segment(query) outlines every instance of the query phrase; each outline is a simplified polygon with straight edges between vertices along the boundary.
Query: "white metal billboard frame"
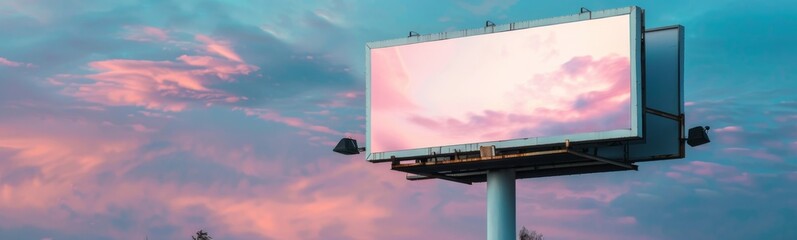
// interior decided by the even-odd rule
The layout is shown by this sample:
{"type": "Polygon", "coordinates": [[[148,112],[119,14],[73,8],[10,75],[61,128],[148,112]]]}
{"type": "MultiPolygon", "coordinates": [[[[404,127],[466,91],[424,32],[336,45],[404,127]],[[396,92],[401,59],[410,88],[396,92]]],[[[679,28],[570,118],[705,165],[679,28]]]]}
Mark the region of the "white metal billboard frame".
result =
{"type": "Polygon", "coordinates": [[[366,132],[365,136],[366,152],[366,160],[373,162],[386,162],[398,158],[407,158],[461,152],[478,151],[481,146],[494,146],[498,148],[507,148],[561,144],[567,140],[577,142],[611,141],[637,139],[641,139],[643,135],[642,125],[643,117],[643,96],[641,96],[644,75],[642,62],[643,56],[642,38],[644,33],[643,10],[635,6],[627,7],[558,17],[536,20],[518,22],[472,29],[424,35],[414,35],[410,37],[390,40],[370,42],[366,44],[366,132]],[[616,130],[553,136],[533,137],[475,143],[468,143],[444,146],[432,146],[421,148],[373,153],[370,149],[371,141],[371,81],[370,49],[380,48],[435,41],[524,29],[604,18],[617,16],[630,15],[630,26],[631,86],[631,128],[627,130],[616,130]]]}

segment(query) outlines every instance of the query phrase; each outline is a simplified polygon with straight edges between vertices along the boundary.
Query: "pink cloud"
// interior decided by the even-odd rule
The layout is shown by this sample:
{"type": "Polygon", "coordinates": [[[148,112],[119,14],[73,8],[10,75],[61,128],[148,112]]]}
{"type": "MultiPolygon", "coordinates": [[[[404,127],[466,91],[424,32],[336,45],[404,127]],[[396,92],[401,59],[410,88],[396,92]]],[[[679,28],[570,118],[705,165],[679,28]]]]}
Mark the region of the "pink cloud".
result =
{"type": "MultiPolygon", "coordinates": [[[[183,55],[172,61],[130,60],[116,59],[97,61],[89,63],[89,67],[99,73],[80,76],[59,76],[63,80],[87,78],[94,81],[89,83],[76,81],[68,84],[65,90],[67,94],[92,102],[113,106],[140,106],[150,109],[166,111],[181,111],[187,108],[194,102],[199,102],[207,105],[220,102],[232,103],[247,99],[246,97],[233,95],[220,90],[213,89],[211,85],[234,81],[233,75],[246,75],[257,70],[258,67],[241,62],[238,57],[236,61],[208,56],[199,56],[183,55]]],[[[212,48],[226,51],[230,50],[220,45],[212,48]]],[[[200,39],[211,42],[210,38],[202,36],[200,39]]],[[[207,43],[211,46],[218,43],[207,43]]],[[[225,52],[228,56],[232,52],[225,52]]]]}
{"type": "Polygon", "coordinates": [[[314,111],[308,111],[304,112],[305,114],[314,115],[323,115],[325,116],[330,114],[331,112],[329,110],[325,109],[326,110],[314,111]]]}
{"type": "Polygon", "coordinates": [[[281,123],[290,126],[305,130],[329,134],[338,135],[344,134],[325,126],[313,124],[308,123],[301,119],[300,118],[283,116],[277,112],[273,110],[267,109],[245,108],[235,108],[235,110],[240,110],[244,112],[247,116],[256,116],[261,119],[269,121],[281,123]]]}
{"type": "Polygon", "coordinates": [[[167,31],[156,27],[146,26],[126,26],[125,29],[127,30],[123,37],[125,39],[133,41],[150,42],[163,42],[169,40],[169,35],[167,31]]]}
{"type": "Polygon", "coordinates": [[[2,57],[0,57],[0,66],[17,67],[33,67],[34,65],[30,63],[25,63],[12,61],[2,57]]]}
{"type": "Polygon", "coordinates": [[[232,50],[232,46],[227,42],[214,39],[204,35],[198,35],[194,38],[199,41],[205,44],[205,49],[209,52],[217,54],[229,60],[237,62],[243,62],[240,56],[232,50]]]}
{"type": "Polygon", "coordinates": [[[773,162],[782,162],[783,158],[780,156],[771,153],[764,149],[760,149],[738,148],[733,147],[729,148],[726,148],[722,150],[723,153],[730,154],[738,156],[740,155],[768,161],[773,162]]]}
{"type": "Polygon", "coordinates": [[[323,146],[332,147],[336,146],[337,142],[336,140],[331,139],[327,137],[317,136],[311,136],[307,139],[312,145],[317,146],[323,146]]]}
{"type": "MultiPolygon", "coordinates": [[[[0,121],[0,149],[11,149],[14,153],[4,157],[0,176],[16,176],[10,181],[4,181],[0,186],[0,211],[4,213],[0,217],[4,227],[34,226],[43,229],[61,231],[65,233],[98,232],[93,227],[109,229],[107,223],[75,220],[81,216],[85,216],[107,214],[108,208],[99,206],[123,205],[124,198],[141,200],[142,194],[128,184],[121,183],[112,188],[105,189],[107,182],[97,181],[97,175],[101,173],[119,176],[129,167],[130,162],[126,162],[145,141],[126,126],[104,124],[90,118],[72,117],[66,119],[48,114],[41,117],[22,116],[0,121]],[[24,171],[31,168],[35,171],[24,171]]],[[[116,235],[108,230],[109,236],[124,238],[121,234],[116,235]]]]}
{"type": "Polygon", "coordinates": [[[678,178],[682,177],[682,174],[678,172],[668,172],[664,174],[669,177],[676,179],[674,178],[678,178]]]}
{"type": "Polygon", "coordinates": [[[382,232],[374,220],[386,217],[392,211],[369,199],[358,199],[354,196],[331,196],[323,195],[314,195],[312,201],[288,202],[268,200],[243,200],[239,198],[227,198],[178,197],[171,202],[171,208],[188,210],[196,206],[205,207],[212,210],[212,214],[219,219],[226,231],[242,234],[253,234],[274,239],[323,239],[322,231],[325,227],[338,225],[344,227],[338,230],[340,234],[355,239],[372,239],[382,232]]]}
{"type": "Polygon", "coordinates": [[[486,209],[486,202],[480,197],[474,197],[466,200],[453,202],[443,205],[442,212],[449,218],[476,217],[484,217],[484,209],[486,209]]]}
{"type": "Polygon", "coordinates": [[[672,169],[679,171],[674,174],[680,175],[687,173],[693,176],[687,176],[683,175],[683,178],[688,178],[695,177],[703,179],[712,179],[721,182],[742,184],[743,185],[752,185],[752,179],[748,173],[739,171],[736,167],[729,166],[715,163],[699,161],[693,161],[688,164],[673,166],[672,169]]]}
{"type": "Polygon", "coordinates": [[[749,156],[753,157],[754,158],[765,160],[773,162],[783,162],[783,158],[781,156],[774,154],[768,152],[763,150],[756,150],[758,151],[751,152],[749,156]]]}
{"type": "Polygon", "coordinates": [[[744,185],[752,185],[753,181],[749,173],[746,172],[742,172],[725,178],[719,179],[722,182],[736,183],[744,185]]]}
{"type": "Polygon", "coordinates": [[[74,106],[70,107],[67,108],[71,109],[83,110],[100,111],[106,111],[106,108],[99,106],[74,106]]]}
{"type": "MultiPolygon", "coordinates": [[[[226,136],[212,130],[178,132],[157,142],[169,142],[166,146],[148,150],[151,140],[133,132],[128,124],[70,121],[56,118],[44,124],[36,121],[2,122],[0,126],[0,148],[16,151],[0,171],[3,176],[24,166],[41,168],[43,172],[29,175],[19,181],[5,182],[0,187],[0,219],[6,227],[35,227],[67,234],[90,233],[122,239],[131,235],[147,233],[152,227],[175,226],[175,235],[163,236],[150,235],[150,239],[174,239],[210,225],[212,236],[244,236],[273,239],[329,239],[328,229],[333,228],[340,238],[355,239],[483,239],[483,224],[475,224],[476,228],[463,229],[462,224],[439,224],[446,221],[460,221],[461,217],[484,218],[485,185],[467,186],[439,181],[407,182],[403,174],[375,165],[364,163],[357,157],[314,160],[307,162],[279,158],[280,153],[258,153],[258,145],[240,144],[233,133],[226,136]],[[167,160],[176,153],[184,153],[199,165],[206,161],[233,169],[235,173],[224,175],[239,181],[230,183],[222,181],[203,183],[182,180],[171,173],[161,174],[162,178],[134,178],[134,170],[144,164],[167,160]],[[108,219],[117,217],[129,219],[130,225],[121,228],[108,219]],[[451,197],[461,191],[465,198],[451,197]],[[122,217],[120,210],[133,212],[122,217]],[[250,178],[235,178],[237,173],[250,178]],[[444,187],[453,191],[440,191],[444,187]]],[[[527,182],[519,184],[519,196],[550,196],[552,200],[519,202],[522,209],[533,208],[533,219],[543,219],[540,230],[552,236],[581,236],[587,233],[557,227],[563,223],[600,215],[596,209],[571,209],[553,204],[559,200],[590,199],[606,205],[628,190],[629,186],[621,184],[601,184],[586,190],[573,190],[564,183],[555,181],[527,182]]],[[[360,133],[345,133],[356,138],[365,137],[360,133]]]]}
{"type": "Polygon", "coordinates": [[[356,99],[362,96],[363,94],[363,92],[357,91],[348,91],[346,92],[342,92],[337,94],[337,96],[342,97],[349,99],[356,99]]]}
{"type": "Polygon", "coordinates": [[[791,115],[783,115],[775,116],[775,120],[779,122],[788,123],[794,122],[797,121],[797,114],[793,114],[791,115]]]}
{"type": "MultiPolygon", "coordinates": [[[[350,239],[373,239],[387,235],[391,238],[402,239],[425,236],[440,239],[451,233],[430,226],[436,218],[427,210],[434,206],[434,201],[427,201],[411,210],[402,210],[396,207],[406,195],[397,191],[421,192],[430,199],[440,199],[428,185],[413,186],[406,182],[384,173],[385,169],[374,168],[364,164],[332,164],[326,160],[308,165],[310,175],[300,178],[295,178],[279,189],[255,189],[253,192],[278,191],[282,197],[271,197],[245,200],[238,197],[218,198],[185,197],[176,199],[171,208],[188,210],[195,206],[201,206],[213,210],[212,216],[231,233],[248,233],[275,239],[324,239],[330,237],[322,235],[324,228],[335,226],[337,233],[350,239]],[[385,220],[412,223],[414,224],[395,224],[389,229],[379,227],[381,222],[385,220]],[[389,182],[395,188],[391,190],[383,187],[389,182]],[[343,182],[347,184],[329,184],[343,182]],[[369,181],[360,181],[364,178],[369,181]],[[358,194],[365,192],[369,194],[358,194]]],[[[467,239],[473,237],[460,236],[467,239]]]]}
{"type": "Polygon", "coordinates": [[[617,219],[617,222],[621,224],[629,225],[633,225],[637,224],[637,221],[635,217],[631,216],[625,216],[617,219]]]}
{"type": "Polygon", "coordinates": [[[674,172],[670,171],[665,173],[666,176],[677,181],[681,183],[690,184],[705,184],[706,181],[702,178],[689,175],[685,175],[684,173],[678,172],[674,172]]]}
{"type": "MultiPolygon", "coordinates": [[[[142,139],[130,133],[130,128],[124,127],[117,127],[89,119],[79,118],[69,122],[49,117],[43,119],[29,119],[14,121],[5,121],[0,124],[0,148],[14,149],[15,153],[9,160],[9,172],[16,166],[34,166],[40,168],[44,176],[49,176],[51,180],[78,175],[89,172],[104,163],[103,155],[117,152],[126,152],[142,143],[142,139]]],[[[0,175],[7,173],[0,169],[0,175]]]]}
{"type": "Polygon", "coordinates": [[[788,179],[793,181],[797,181],[797,171],[795,171],[793,172],[787,173],[787,177],[788,179]]]}
{"type": "Polygon", "coordinates": [[[317,104],[318,107],[327,108],[340,108],[350,106],[350,104],[348,101],[344,101],[336,99],[333,99],[323,102],[317,104]]]}
{"type": "Polygon", "coordinates": [[[250,144],[244,144],[234,143],[222,135],[211,131],[205,131],[201,132],[193,132],[189,133],[185,132],[176,135],[169,139],[173,146],[154,153],[151,157],[155,158],[177,152],[187,152],[197,156],[201,156],[213,162],[235,170],[239,173],[248,176],[260,178],[267,175],[269,180],[277,180],[286,176],[287,166],[278,159],[274,159],[270,156],[268,157],[258,156],[256,151],[257,147],[250,144]]]}
{"type": "Polygon", "coordinates": [[[130,126],[132,127],[131,128],[137,132],[146,133],[150,132],[154,132],[157,130],[152,128],[151,128],[144,126],[146,125],[140,124],[134,124],[130,126]]]}
{"type": "Polygon", "coordinates": [[[365,94],[363,92],[351,91],[345,91],[329,94],[324,94],[329,96],[321,100],[315,106],[325,109],[321,111],[329,111],[329,109],[340,108],[348,108],[362,106],[364,99],[361,97],[365,94]]]}
{"type": "Polygon", "coordinates": [[[734,171],[736,168],[726,166],[719,164],[709,162],[697,161],[693,161],[686,165],[680,165],[674,166],[671,168],[678,170],[692,173],[697,175],[706,176],[714,176],[721,172],[727,172],[734,171]]]}
{"type": "MultiPolygon", "coordinates": [[[[636,223],[636,216],[609,216],[600,210],[614,202],[617,198],[626,194],[632,189],[640,187],[628,182],[620,184],[610,184],[600,181],[587,180],[583,181],[572,179],[566,181],[556,178],[549,179],[537,179],[533,181],[518,181],[518,224],[540,232],[547,236],[553,236],[564,239],[644,239],[643,236],[623,234],[613,234],[611,230],[598,233],[591,231],[582,231],[574,227],[566,227],[571,223],[584,221],[589,222],[600,220],[602,228],[613,229],[633,228],[636,223]],[[576,183],[584,185],[576,187],[568,185],[576,183]],[[592,203],[587,206],[582,206],[584,202],[592,203]],[[576,205],[564,204],[562,203],[571,203],[576,205]]],[[[474,206],[472,211],[481,210],[483,215],[483,206],[474,206]]]]}
{"type": "Polygon", "coordinates": [[[740,126],[727,126],[725,127],[719,128],[715,130],[714,131],[718,133],[728,133],[743,132],[743,128],[740,126]]]}
{"type": "Polygon", "coordinates": [[[169,119],[174,118],[174,116],[156,112],[146,111],[139,111],[140,114],[147,117],[158,118],[164,118],[169,119]]]}
{"type": "MultiPolygon", "coordinates": [[[[279,165],[279,160],[263,161],[262,156],[257,156],[252,146],[237,146],[225,144],[225,140],[196,136],[203,133],[181,134],[169,140],[176,144],[151,152],[137,152],[145,142],[125,126],[118,124],[105,125],[57,121],[44,124],[28,121],[23,125],[7,122],[0,123],[0,149],[13,149],[14,153],[0,170],[0,175],[6,176],[22,167],[35,167],[41,171],[10,182],[4,182],[0,188],[0,219],[6,227],[32,226],[67,233],[89,232],[115,238],[123,238],[131,233],[145,233],[153,226],[179,226],[179,234],[193,232],[197,226],[185,219],[198,217],[207,219],[220,235],[253,234],[265,238],[288,239],[324,239],[323,229],[330,226],[339,226],[342,234],[357,239],[372,239],[384,233],[377,225],[377,220],[393,215],[395,210],[384,203],[395,204],[402,195],[394,192],[379,193],[383,182],[401,180],[400,176],[382,174],[384,170],[361,164],[340,164],[336,161],[312,162],[302,172],[311,172],[310,176],[291,174],[279,165]],[[128,173],[138,165],[159,159],[172,153],[184,151],[223,164],[250,176],[261,178],[284,179],[288,183],[254,185],[244,182],[232,187],[186,183],[167,179],[164,183],[150,178],[130,179],[128,173]],[[130,226],[123,227],[112,225],[104,216],[118,216],[114,209],[128,209],[136,213],[125,216],[131,222],[130,226]],[[208,207],[210,216],[196,216],[196,207],[208,207]],[[96,219],[91,222],[76,221],[75,218],[96,219]],[[101,181],[96,180],[108,174],[115,176],[101,181]],[[369,194],[350,194],[353,189],[357,192],[369,194]],[[370,181],[359,179],[364,174],[370,181]],[[342,183],[320,188],[330,183],[342,183]]],[[[420,237],[417,232],[391,232],[398,236],[420,237]]]]}

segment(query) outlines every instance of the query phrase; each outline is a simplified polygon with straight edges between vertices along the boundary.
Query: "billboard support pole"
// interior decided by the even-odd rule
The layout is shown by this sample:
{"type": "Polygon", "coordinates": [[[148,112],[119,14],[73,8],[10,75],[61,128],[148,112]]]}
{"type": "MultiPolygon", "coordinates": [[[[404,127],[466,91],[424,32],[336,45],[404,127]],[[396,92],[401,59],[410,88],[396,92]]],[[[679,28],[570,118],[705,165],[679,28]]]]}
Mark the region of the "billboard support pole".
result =
{"type": "Polygon", "coordinates": [[[512,240],[516,239],[515,235],[516,225],[516,194],[515,169],[502,169],[500,170],[490,170],[487,174],[487,240],[512,240]]]}
{"type": "MultiPolygon", "coordinates": [[[[499,169],[497,170],[489,170],[486,177],[487,179],[487,240],[515,240],[516,220],[516,174],[514,169],[499,169]]],[[[480,146],[480,153],[481,157],[495,157],[495,146],[480,146]]]]}

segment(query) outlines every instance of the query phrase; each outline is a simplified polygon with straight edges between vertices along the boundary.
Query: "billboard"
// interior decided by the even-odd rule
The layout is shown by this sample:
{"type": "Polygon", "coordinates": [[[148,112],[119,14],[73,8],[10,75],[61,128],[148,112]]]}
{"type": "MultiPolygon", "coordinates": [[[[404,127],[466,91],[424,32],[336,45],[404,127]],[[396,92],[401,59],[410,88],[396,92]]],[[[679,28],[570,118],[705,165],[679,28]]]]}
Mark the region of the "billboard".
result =
{"type": "Polygon", "coordinates": [[[498,148],[535,146],[573,141],[599,141],[642,138],[641,58],[642,12],[637,6],[589,14],[515,23],[486,28],[427,35],[366,44],[366,160],[374,161],[478,150],[479,146],[494,145],[498,148]]]}
{"type": "MultiPolygon", "coordinates": [[[[684,60],[684,27],[679,25],[645,29],[645,86],[643,95],[645,99],[644,120],[643,129],[644,141],[630,141],[623,144],[590,144],[574,146],[580,152],[596,157],[624,163],[631,163],[672,159],[680,159],[685,157],[684,140],[683,88],[684,60]]],[[[435,161],[432,165],[420,164],[411,164],[393,165],[391,169],[409,173],[407,180],[443,179],[463,183],[486,182],[486,170],[499,168],[505,166],[515,169],[517,179],[614,171],[631,170],[603,162],[566,154],[557,155],[556,151],[547,151],[549,153],[523,159],[499,159],[487,161],[465,161],[451,160],[435,161]]]]}

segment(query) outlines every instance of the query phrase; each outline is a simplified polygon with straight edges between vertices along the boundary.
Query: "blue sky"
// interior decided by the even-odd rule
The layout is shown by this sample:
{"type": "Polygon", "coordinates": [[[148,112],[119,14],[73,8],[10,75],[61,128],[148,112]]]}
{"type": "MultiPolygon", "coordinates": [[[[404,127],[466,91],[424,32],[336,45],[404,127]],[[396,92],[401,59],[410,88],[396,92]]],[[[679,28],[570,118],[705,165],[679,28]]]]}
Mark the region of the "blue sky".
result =
{"type": "Polygon", "coordinates": [[[498,24],[574,14],[583,6],[595,10],[635,5],[645,8],[647,27],[681,24],[686,28],[685,91],[687,126],[711,125],[712,144],[687,149],[686,159],[639,164],[641,171],[518,180],[518,224],[543,233],[549,239],[797,239],[797,188],[797,85],[796,34],[797,3],[790,1],[558,1],[547,3],[527,1],[148,1],[31,1],[7,0],[0,3],[0,166],[0,237],[12,239],[181,239],[202,228],[218,239],[483,239],[485,235],[485,184],[471,186],[441,181],[409,182],[385,165],[365,163],[362,155],[350,157],[334,154],[329,150],[342,135],[362,139],[364,132],[364,43],[371,41],[404,37],[410,31],[429,33],[481,27],[487,19],[498,24]]]}

